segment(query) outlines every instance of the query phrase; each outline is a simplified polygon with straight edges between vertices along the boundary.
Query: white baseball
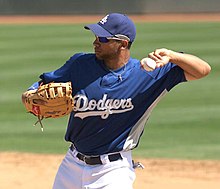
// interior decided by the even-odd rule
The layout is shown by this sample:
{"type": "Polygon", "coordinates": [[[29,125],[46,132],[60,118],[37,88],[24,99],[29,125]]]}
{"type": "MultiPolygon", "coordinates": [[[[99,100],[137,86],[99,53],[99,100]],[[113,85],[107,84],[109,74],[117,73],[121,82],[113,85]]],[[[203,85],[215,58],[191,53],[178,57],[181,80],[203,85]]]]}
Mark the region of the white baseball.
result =
{"type": "Polygon", "coordinates": [[[146,71],[153,71],[156,67],[156,63],[153,59],[146,57],[148,58],[144,58],[141,60],[141,64],[146,71]]]}

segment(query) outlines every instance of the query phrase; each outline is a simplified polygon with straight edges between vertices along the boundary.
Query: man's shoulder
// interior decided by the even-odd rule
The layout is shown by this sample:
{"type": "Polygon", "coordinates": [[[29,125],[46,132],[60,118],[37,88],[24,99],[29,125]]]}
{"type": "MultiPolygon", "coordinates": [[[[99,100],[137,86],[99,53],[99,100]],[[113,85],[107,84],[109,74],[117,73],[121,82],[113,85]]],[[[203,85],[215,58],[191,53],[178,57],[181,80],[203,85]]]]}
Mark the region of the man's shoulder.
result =
{"type": "Polygon", "coordinates": [[[93,53],[86,53],[80,52],[82,53],[77,53],[72,56],[71,56],[70,60],[73,61],[81,61],[84,60],[82,61],[90,60],[94,58],[95,58],[95,54],[93,53]]]}

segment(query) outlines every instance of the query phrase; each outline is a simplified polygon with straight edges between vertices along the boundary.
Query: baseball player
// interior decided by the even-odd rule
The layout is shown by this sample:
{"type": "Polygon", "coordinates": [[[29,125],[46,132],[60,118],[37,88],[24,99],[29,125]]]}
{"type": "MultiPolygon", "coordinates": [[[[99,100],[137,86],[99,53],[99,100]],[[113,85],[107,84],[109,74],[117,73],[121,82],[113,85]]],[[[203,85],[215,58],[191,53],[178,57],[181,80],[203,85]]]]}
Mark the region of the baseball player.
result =
{"type": "Polygon", "coordinates": [[[152,59],[156,62],[156,68],[151,72],[144,70],[139,60],[130,57],[130,48],[135,39],[136,33],[135,25],[128,16],[117,13],[111,13],[102,18],[98,23],[85,26],[85,29],[90,30],[94,35],[94,53],[82,53],[74,54],[65,64],[55,71],[44,73],[40,76],[40,81],[33,84],[29,89],[38,89],[39,83],[60,82],[67,82],[71,81],[72,85],[73,105],[73,111],[71,112],[65,136],[65,140],[72,143],[58,170],[53,187],[55,189],[131,189],[135,178],[135,174],[132,162],[132,156],[131,151],[138,146],[139,141],[151,112],[164,95],[168,93],[173,87],[182,82],[199,79],[209,74],[211,68],[206,62],[193,55],[181,53],[166,49],[158,49],[148,55],[152,59]]]}

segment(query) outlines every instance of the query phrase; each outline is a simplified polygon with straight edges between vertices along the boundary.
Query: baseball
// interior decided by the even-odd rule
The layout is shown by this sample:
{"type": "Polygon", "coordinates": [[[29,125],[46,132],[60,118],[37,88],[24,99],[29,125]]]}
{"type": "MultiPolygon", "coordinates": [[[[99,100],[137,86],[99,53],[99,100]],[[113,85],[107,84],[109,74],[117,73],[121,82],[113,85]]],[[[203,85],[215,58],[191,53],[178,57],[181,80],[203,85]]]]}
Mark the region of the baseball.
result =
{"type": "Polygon", "coordinates": [[[153,71],[156,67],[156,63],[153,59],[149,58],[144,58],[141,60],[141,64],[146,71],[153,71]]]}

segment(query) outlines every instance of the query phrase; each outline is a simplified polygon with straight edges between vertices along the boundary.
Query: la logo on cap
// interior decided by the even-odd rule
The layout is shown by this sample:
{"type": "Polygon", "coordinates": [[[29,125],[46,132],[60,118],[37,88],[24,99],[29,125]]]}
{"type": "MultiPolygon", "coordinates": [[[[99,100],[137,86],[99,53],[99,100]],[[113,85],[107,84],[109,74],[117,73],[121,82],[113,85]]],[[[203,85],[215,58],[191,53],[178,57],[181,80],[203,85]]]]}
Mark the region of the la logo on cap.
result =
{"type": "Polygon", "coordinates": [[[117,13],[110,13],[105,16],[97,23],[84,26],[84,28],[92,31],[96,36],[103,37],[115,37],[120,35],[121,36],[125,36],[126,38],[123,37],[123,39],[130,41],[128,42],[133,42],[135,38],[136,34],[136,28],[132,20],[127,16],[123,14],[117,13]]]}
{"type": "Polygon", "coordinates": [[[104,25],[106,23],[109,16],[110,15],[106,15],[103,19],[100,20],[100,23],[104,25]]]}

